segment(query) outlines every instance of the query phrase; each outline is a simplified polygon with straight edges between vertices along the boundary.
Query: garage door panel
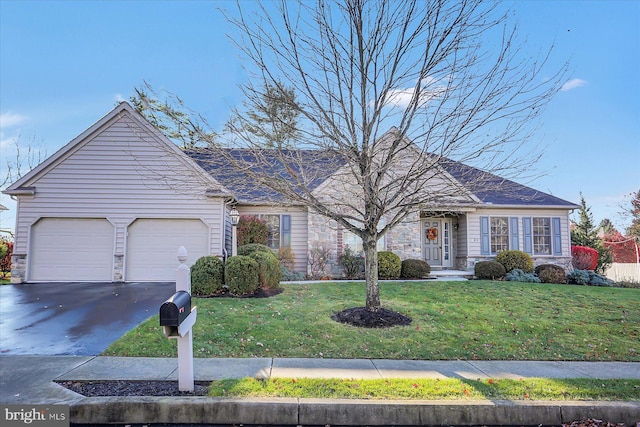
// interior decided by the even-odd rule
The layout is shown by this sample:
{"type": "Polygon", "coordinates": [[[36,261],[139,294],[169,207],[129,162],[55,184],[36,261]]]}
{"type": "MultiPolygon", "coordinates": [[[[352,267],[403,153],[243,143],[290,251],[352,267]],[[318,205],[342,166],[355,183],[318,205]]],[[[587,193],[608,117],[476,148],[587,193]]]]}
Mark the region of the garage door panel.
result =
{"type": "Polygon", "coordinates": [[[138,219],[129,226],[127,237],[126,272],[126,281],[171,281],[175,280],[177,265],[178,267],[177,253],[179,246],[185,246],[188,253],[187,265],[191,266],[199,257],[209,254],[208,228],[201,220],[179,219],[138,219]]]}
{"type": "Polygon", "coordinates": [[[29,281],[111,281],[113,273],[113,259],[114,229],[112,224],[105,219],[48,218],[44,218],[33,225],[31,232],[30,263],[29,281]]]}

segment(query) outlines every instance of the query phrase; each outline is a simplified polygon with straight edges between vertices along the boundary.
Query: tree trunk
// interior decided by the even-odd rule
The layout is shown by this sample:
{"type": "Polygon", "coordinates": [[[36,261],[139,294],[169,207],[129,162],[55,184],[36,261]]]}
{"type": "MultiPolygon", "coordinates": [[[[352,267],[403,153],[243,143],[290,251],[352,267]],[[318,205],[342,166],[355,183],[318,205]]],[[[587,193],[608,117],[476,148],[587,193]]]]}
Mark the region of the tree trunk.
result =
{"type": "Polygon", "coordinates": [[[378,282],[378,268],[377,241],[375,236],[368,236],[363,239],[363,244],[365,255],[365,268],[366,290],[366,310],[374,312],[380,309],[381,307],[378,282]]]}

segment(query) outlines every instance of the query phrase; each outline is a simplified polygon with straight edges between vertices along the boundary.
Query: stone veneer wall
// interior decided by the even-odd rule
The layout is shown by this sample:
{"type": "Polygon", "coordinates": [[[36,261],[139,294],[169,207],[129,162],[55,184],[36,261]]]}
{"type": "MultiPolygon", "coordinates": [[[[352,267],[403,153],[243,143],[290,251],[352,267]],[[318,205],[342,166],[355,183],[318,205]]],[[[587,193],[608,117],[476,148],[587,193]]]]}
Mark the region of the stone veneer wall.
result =
{"type": "Polygon", "coordinates": [[[27,262],[26,259],[26,255],[20,255],[12,254],[12,262],[11,277],[10,282],[16,284],[21,283],[25,281],[26,269],[27,262]]]}
{"type": "Polygon", "coordinates": [[[408,259],[423,259],[421,238],[422,228],[419,212],[409,216],[402,222],[388,232],[385,237],[386,250],[393,252],[403,260],[408,259]]]}
{"type": "MultiPolygon", "coordinates": [[[[316,247],[321,246],[329,249],[331,254],[330,260],[325,273],[333,276],[337,275],[341,272],[338,263],[338,226],[336,221],[322,216],[315,212],[310,211],[307,218],[308,222],[308,253],[310,254],[316,247]]],[[[309,264],[307,267],[308,274],[311,274],[311,269],[309,264]]]]}

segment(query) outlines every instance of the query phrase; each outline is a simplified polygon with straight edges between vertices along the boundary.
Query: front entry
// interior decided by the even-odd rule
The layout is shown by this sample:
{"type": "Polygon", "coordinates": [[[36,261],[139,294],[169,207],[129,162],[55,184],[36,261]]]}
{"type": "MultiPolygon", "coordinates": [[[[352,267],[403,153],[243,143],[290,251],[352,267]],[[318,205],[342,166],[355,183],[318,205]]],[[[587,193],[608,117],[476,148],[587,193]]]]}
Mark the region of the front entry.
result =
{"type": "Polygon", "coordinates": [[[423,220],[423,256],[425,261],[429,263],[432,267],[451,267],[451,232],[452,224],[450,219],[444,218],[431,218],[423,220]]]}

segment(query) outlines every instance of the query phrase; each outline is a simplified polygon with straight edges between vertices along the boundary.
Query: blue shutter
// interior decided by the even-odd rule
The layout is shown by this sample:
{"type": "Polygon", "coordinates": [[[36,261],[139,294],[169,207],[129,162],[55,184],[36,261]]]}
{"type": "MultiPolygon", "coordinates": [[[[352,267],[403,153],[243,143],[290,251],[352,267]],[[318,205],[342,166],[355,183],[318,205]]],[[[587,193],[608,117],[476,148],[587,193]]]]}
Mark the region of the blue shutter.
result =
{"type": "Polygon", "coordinates": [[[489,233],[490,229],[489,224],[489,217],[480,217],[480,222],[481,244],[481,255],[490,255],[490,242],[489,233]]]}
{"type": "Polygon", "coordinates": [[[562,255],[562,250],[561,227],[561,223],[559,217],[553,217],[552,220],[552,225],[553,247],[553,255],[562,255]]]}
{"type": "Polygon", "coordinates": [[[529,217],[525,217],[521,220],[523,221],[523,226],[524,248],[524,252],[531,254],[533,253],[532,232],[532,219],[529,217]]]}
{"type": "Polygon", "coordinates": [[[510,217],[510,227],[509,231],[510,239],[509,250],[519,250],[519,236],[518,221],[518,217],[510,217]]]}
{"type": "Polygon", "coordinates": [[[281,233],[282,243],[282,247],[291,247],[291,215],[282,215],[281,233]]]}

